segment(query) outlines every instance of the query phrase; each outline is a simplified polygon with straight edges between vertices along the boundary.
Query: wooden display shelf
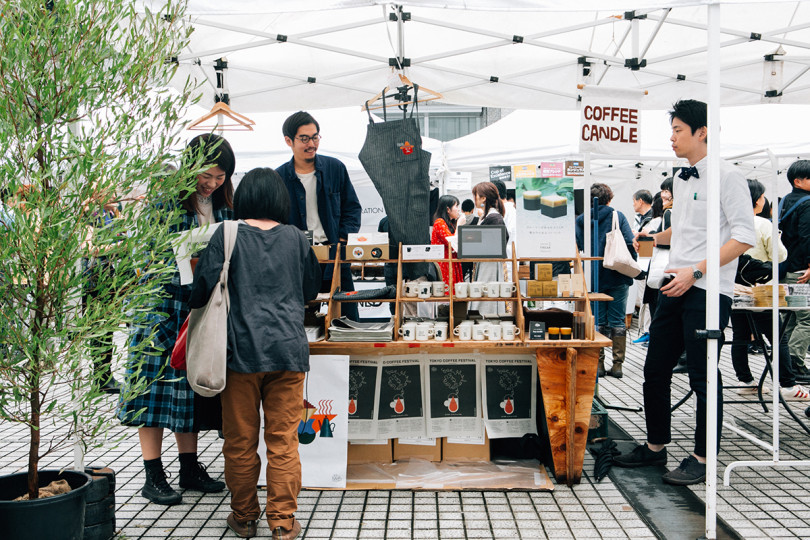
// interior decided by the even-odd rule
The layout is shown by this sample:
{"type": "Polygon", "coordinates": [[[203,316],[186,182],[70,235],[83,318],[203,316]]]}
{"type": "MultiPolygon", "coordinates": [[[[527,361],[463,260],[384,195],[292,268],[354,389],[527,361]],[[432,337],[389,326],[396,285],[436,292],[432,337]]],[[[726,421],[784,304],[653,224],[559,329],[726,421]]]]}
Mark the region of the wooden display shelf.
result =
{"type": "Polygon", "coordinates": [[[424,298],[414,297],[401,297],[398,301],[405,303],[410,303],[433,302],[445,303],[449,302],[449,296],[444,296],[440,297],[435,297],[424,298]]]}
{"type": "Polygon", "coordinates": [[[360,302],[370,302],[391,303],[396,302],[396,298],[392,299],[388,298],[384,299],[379,299],[376,298],[372,299],[355,299],[335,300],[335,302],[359,303],[360,302]]]}
{"type": "Polygon", "coordinates": [[[517,301],[517,297],[514,296],[510,297],[483,297],[473,298],[467,297],[461,298],[453,296],[453,301],[462,303],[463,302],[494,301],[501,302],[512,302],[517,301]]]}
{"type": "Polygon", "coordinates": [[[604,293],[595,293],[589,292],[587,298],[585,296],[567,297],[558,296],[540,297],[522,297],[522,300],[527,301],[582,301],[586,300],[591,301],[610,301],[614,298],[604,293]]]}

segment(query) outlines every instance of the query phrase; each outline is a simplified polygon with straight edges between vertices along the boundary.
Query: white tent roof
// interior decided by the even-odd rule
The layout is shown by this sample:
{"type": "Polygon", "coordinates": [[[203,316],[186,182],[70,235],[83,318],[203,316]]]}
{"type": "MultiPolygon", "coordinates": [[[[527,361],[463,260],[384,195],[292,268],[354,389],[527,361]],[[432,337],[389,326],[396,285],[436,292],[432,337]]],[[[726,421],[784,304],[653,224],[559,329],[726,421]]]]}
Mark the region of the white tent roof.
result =
{"type": "Polygon", "coordinates": [[[385,87],[391,75],[390,61],[411,64],[403,69],[413,82],[442,93],[447,103],[514,108],[576,109],[579,84],[648,90],[643,108],[663,109],[682,96],[706,100],[706,3],[722,4],[722,104],[727,105],[779,101],[789,103],[810,103],[810,2],[681,1],[673,0],[582,0],[575,2],[556,0],[441,0],[403,1],[405,17],[397,14],[396,6],[377,0],[319,0],[303,3],[288,0],[231,2],[190,0],[187,23],[194,28],[189,48],[179,55],[180,77],[190,76],[204,83],[205,103],[212,103],[215,84],[214,60],[228,58],[227,84],[233,109],[243,113],[310,107],[358,106],[385,87]],[[633,58],[645,66],[632,70],[633,58]],[[763,58],[774,53],[774,62],[763,58]],[[764,97],[769,90],[775,97],[764,97]]]}

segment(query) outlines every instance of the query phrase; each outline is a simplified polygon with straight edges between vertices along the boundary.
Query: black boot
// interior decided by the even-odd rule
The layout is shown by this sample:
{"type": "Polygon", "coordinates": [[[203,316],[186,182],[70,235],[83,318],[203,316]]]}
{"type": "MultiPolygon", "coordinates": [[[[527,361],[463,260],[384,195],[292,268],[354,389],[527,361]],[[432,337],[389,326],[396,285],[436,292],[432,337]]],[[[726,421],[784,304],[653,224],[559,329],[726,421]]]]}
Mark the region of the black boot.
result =
{"type": "Polygon", "coordinates": [[[204,465],[198,461],[196,453],[179,453],[180,461],[180,471],[179,484],[181,488],[201,491],[205,493],[210,493],[219,492],[225,489],[225,483],[221,481],[214,481],[208,474],[204,465]]]}
{"type": "Polygon", "coordinates": [[[112,352],[111,343],[109,343],[99,341],[98,343],[103,346],[110,346],[109,348],[105,350],[102,357],[93,360],[94,374],[100,384],[99,389],[106,393],[113,394],[119,394],[121,389],[120,383],[114,379],[111,367],[113,350],[112,352]]]}
{"type": "Polygon", "coordinates": [[[152,460],[144,460],[146,476],[146,481],[142,491],[142,496],[151,501],[157,504],[170,506],[182,502],[182,497],[179,493],[172,489],[168,483],[166,473],[163,468],[160,457],[152,460]]]}

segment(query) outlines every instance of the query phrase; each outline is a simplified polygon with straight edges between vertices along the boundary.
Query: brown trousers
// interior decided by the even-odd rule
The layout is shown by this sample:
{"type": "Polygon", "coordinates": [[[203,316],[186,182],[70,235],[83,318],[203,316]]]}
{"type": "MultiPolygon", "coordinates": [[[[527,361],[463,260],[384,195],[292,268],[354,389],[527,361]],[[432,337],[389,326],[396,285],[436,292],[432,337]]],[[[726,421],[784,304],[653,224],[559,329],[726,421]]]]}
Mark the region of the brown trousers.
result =
{"type": "Polygon", "coordinates": [[[261,462],[257,452],[260,427],[259,404],[264,412],[265,424],[264,436],[267,448],[267,494],[266,517],[271,530],[280,526],[288,530],[293,527],[298,495],[301,488],[301,466],[299,457],[297,429],[301,418],[305,372],[280,371],[257,373],[239,373],[228,369],[225,389],[221,395],[224,438],[225,480],[231,494],[231,507],[238,522],[257,520],[261,513],[257,490],[261,462]]]}

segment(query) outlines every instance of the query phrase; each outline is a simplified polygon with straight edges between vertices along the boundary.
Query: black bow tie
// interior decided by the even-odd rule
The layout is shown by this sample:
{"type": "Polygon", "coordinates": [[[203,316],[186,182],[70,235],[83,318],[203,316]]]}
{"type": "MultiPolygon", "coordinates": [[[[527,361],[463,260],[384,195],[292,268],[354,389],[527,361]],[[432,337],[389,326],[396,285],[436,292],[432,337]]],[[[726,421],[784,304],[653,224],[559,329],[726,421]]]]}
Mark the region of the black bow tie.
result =
{"type": "Polygon", "coordinates": [[[687,167],[682,168],[678,176],[685,181],[686,181],[692,176],[699,179],[699,175],[696,167],[687,167]]]}

